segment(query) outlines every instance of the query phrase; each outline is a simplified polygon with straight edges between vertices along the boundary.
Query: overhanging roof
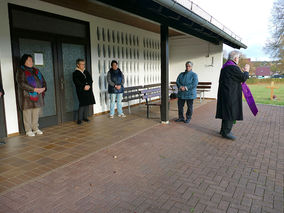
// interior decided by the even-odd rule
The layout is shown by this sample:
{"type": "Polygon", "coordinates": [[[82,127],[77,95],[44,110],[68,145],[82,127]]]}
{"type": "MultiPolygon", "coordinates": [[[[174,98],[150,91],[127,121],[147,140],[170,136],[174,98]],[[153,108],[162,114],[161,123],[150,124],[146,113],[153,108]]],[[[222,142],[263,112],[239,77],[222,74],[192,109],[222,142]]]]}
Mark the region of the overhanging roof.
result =
{"type": "Polygon", "coordinates": [[[234,48],[246,48],[246,45],[241,42],[236,36],[232,35],[228,29],[221,29],[215,24],[198,15],[184,5],[180,4],[181,0],[79,0],[42,0],[44,1],[81,11],[97,16],[127,24],[154,32],[159,33],[159,24],[164,24],[170,27],[169,35],[172,36],[181,35],[181,32],[191,35],[215,44],[224,43],[234,48]]]}
{"type": "Polygon", "coordinates": [[[101,2],[108,5],[121,9],[134,14],[154,21],[163,24],[167,25],[172,28],[216,44],[218,44],[221,42],[226,44],[234,48],[246,48],[247,46],[233,36],[228,34],[225,30],[221,29],[212,23],[198,15],[183,5],[177,2],[181,1],[171,0],[108,0],[89,0],[89,2],[101,2]]]}

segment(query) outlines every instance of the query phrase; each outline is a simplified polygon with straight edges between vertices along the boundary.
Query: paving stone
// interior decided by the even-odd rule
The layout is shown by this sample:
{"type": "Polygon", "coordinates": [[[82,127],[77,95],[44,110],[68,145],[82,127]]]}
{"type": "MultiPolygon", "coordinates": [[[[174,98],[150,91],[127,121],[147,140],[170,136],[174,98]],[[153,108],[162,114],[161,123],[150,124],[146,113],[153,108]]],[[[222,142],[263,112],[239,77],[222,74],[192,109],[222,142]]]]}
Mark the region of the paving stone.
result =
{"type": "MultiPolygon", "coordinates": [[[[92,124],[79,127],[76,132],[72,131],[77,126],[71,123],[64,125],[60,128],[51,127],[46,129],[43,137],[35,137],[28,142],[26,137],[21,136],[10,139],[9,144],[19,146],[18,151],[0,148],[0,167],[4,166],[0,171],[0,213],[30,213],[34,212],[79,213],[83,212],[160,213],[172,212],[203,213],[278,213],[283,212],[283,189],[284,159],[283,154],[284,141],[279,139],[284,138],[284,107],[258,105],[260,112],[255,118],[244,103],[244,116],[245,120],[234,125],[233,131],[238,140],[231,141],[221,138],[218,132],[220,127],[220,121],[214,118],[216,102],[212,101],[196,107],[190,125],[172,122],[168,125],[160,125],[157,119],[145,119],[145,109],[135,111],[124,120],[116,118],[111,121],[104,115],[91,118],[92,124]],[[120,125],[119,130],[109,131],[114,125],[120,125]],[[30,172],[33,172],[39,176],[26,176],[30,172]],[[142,131],[137,131],[137,125],[142,131]],[[62,146],[66,149],[57,149],[62,146]],[[26,143],[24,147],[19,144],[26,143]]],[[[173,120],[176,115],[176,107],[172,106],[170,115],[173,120]]],[[[153,108],[153,115],[159,115],[158,110],[153,108]]]]}

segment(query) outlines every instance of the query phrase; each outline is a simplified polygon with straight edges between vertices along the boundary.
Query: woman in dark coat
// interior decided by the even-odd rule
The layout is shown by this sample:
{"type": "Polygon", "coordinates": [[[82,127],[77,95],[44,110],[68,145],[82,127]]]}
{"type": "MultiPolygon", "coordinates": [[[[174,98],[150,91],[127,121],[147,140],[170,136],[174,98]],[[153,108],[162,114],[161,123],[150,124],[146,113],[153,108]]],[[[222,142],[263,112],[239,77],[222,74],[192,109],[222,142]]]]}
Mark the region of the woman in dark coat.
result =
{"type": "Polygon", "coordinates": [[[232,51],[229,55],[229,59],[224,65],[221,71],[219,83],[216,118],[222,119],[222,124],[220,134],[225,138],[233,140],[237,138],[232,135],[231,131],[234,121],[239,120],[243,120],[242,101],[242,90],[241,83],[246,81],[249,77],[249,68],[250,67],[246,66],[243,73],[237,65],[239,61],[240,53],[237,51],[232,51]]]}
{"type": "Polygon", "coordinates": [[[83,59],[77,59],[76,64],[77,67],[73,73],[73,81],[75,85],[79,103],[78,117],[77,124],[81,124],[82,120],[87,122],[89,121],[88,117],[89,105],[91,105],[95,104],[95,100],[92,89],[92,82],[93,84],[92,78],[89,72],[85,70],[85,60],[83,59]]]}

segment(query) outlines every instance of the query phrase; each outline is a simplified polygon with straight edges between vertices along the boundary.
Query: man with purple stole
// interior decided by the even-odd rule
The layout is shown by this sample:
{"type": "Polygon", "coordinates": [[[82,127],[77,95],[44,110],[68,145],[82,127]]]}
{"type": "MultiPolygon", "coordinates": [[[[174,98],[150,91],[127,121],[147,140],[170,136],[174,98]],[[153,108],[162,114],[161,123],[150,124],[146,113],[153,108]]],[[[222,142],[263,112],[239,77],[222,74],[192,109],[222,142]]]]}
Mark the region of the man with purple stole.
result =
{"type": "Polygon", "coordinates": [[[243,72],[237,65],[239,61],[240,55],[240,51],[233,51],[229,53],[228,61],[222,67],[219,79],[219,83],[217,103],[217,107],[216,118],[222,119],[222,123],[220,133],[225,139],[235,140],[236,138],[231,132],[233,125],[236,120],[243,120],[242,99],[242,85],[249,77],[249,70],[250,68],[248,64],[244,67],[243,72]]]}

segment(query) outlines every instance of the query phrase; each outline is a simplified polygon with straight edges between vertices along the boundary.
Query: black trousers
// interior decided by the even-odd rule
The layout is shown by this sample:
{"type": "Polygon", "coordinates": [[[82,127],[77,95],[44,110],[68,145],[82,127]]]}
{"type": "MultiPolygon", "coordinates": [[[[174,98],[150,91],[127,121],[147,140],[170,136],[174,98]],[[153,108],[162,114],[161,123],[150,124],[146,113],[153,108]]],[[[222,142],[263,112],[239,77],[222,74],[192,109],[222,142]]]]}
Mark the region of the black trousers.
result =
{"type": "Polygon", "coordinates": [[[221,130],[221,134],[224,135],[226,135],[230,133],[232,129],[234,121],[228,120],[222,120],[221,130]]]}
{"type": "Polygon", "coordinates": [[[80,106],[78,112],[78,120],[80,120],[80,121],[84,119],[87,119],[89,110],[89,105],[85,106],[80,106]]]}
{"type": "Polygon", "coordinates": [[[189,119],[190,120],[192,116],[193,110],[193,99],[182,99],[178,98],[178,111],[179,119],[184,119],[184,111],[183,109],[186,101],[187,105],[186,119],[189,119]]]}

